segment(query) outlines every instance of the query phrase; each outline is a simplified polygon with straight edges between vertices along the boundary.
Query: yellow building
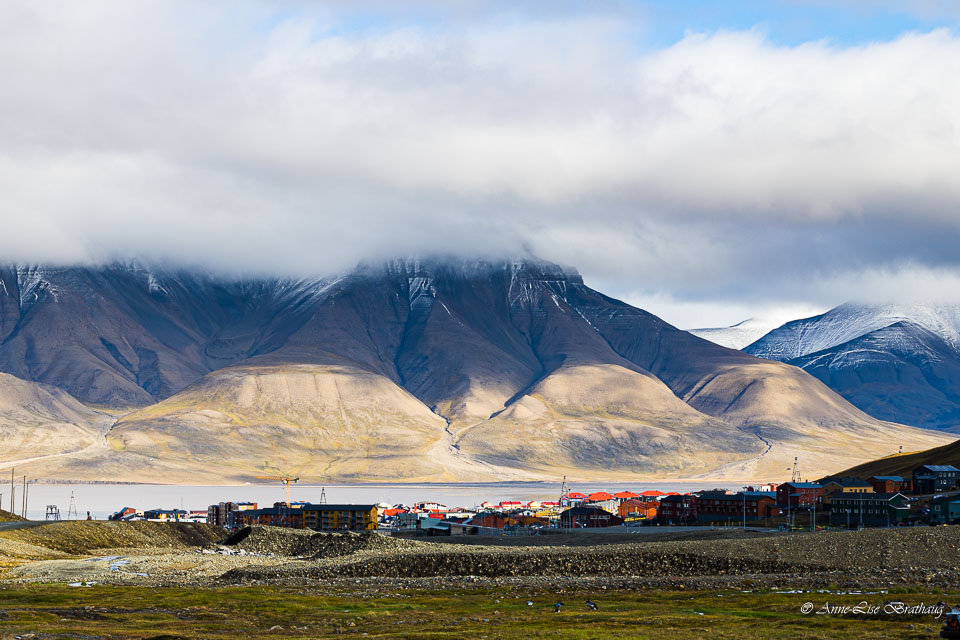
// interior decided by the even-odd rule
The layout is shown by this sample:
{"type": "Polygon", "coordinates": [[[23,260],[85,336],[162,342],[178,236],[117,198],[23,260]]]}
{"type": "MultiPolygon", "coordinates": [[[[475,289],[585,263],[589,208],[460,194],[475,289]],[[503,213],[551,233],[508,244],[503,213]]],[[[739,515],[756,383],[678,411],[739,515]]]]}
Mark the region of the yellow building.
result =
{"type": "Polygon", "coordinates": [[[850,495],[874,493],[873,485],[859,478],[833,478],[822,484],[823,490],[823,500],[824,504],[830,504],[834,495],[850,495]]]}
{"type": "Polygon", "coordinates": [[[378,519],[378,510],[375,505],[319,504],[309,504],[302,507],[303,527],[319,531],[353,531],[376,530],[378,519]]]}

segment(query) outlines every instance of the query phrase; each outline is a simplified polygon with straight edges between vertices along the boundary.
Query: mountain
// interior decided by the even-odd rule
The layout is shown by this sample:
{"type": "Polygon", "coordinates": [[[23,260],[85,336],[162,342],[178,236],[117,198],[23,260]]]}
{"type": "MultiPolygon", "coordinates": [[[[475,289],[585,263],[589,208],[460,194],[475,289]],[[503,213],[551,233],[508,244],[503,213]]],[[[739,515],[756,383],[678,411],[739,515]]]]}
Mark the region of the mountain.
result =
{"type": "Polygon", "coordinates": [[[751,344],[782,324],[781,321],[758,318],[750,318],[728,327],[689,329],[690,333],[725,347],[739,350],[751,344]]]}
{"type": "Polygon", "coordinates": [[[315,281],[231,281],[182,271],[155,272],[133,265],[113,265],[99,268],[27,266],[0,266],[0,370],[25,379],[58,386],[84,402],[111,407],[145,406],[173,394],[213,370],[244,359],[281,342],[303,318],[302,311],[312,297],[322,295],[323,283],[315,281]]]}
{"type": "Polygon", "coordinates": [[[786,361],[836,346],[899,322],[910,322],[924,328],[955,348],[960,346],[960,304],[923,304],[875,305],[846,303],[817,316],[788,322],[747,347],[747,351],[760,357],[786,361]]]}
{"type": "Polygon", "coordinates": [[[21,380],[11,375],[0,373],[0,442],[4,443],[0,450],[0,468],[9,466],[8,461],[22,459],[26,453],[31,458],[40,458],[50,455],[71,454],[96,445],[102,428],[110,424],[110,418],[85,406],[60,389],[21,380]]]}
{"type": "Polygon", "coordinates": [[[954,429],[960,426],[960,305],[861,305],[845,304],[819,316],[787,323],[747,347],[745,351],[761,357],[779,360],[801,367],[831,387],[856,406],[876,418],[935,429],[954,429]]]}
{"type": "Polygon", "coordinates": [[[799,369],[712,344],[586,286],[575,271],[532,259],[498,262],[438,259],[389,261],[319,280],[233,280],[124,265],[78,269],[8,268],[16,284],[5,308],[0,366],[29,379],[60,386],[88,403],[112,406],[117,417],[102,448],[39,464],[39,470],[54,477],[121,478],[221,482],[289,472],[313,480],[529,480],[567,476],[585,479],[676,477],[778,478],[796,455],[804,456],[808,473],[832,471],[889,452],[906,439],[937,446],[950,438],[874,420],[799,369]]]}

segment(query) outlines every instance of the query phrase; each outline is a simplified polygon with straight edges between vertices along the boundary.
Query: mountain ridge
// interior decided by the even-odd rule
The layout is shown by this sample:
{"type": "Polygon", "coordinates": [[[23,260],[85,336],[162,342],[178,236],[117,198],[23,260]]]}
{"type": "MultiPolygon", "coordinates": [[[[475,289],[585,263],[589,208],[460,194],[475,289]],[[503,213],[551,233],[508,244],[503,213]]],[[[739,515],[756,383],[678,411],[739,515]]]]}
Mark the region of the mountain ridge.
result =
{"type": "Polygon", "coordinates": [[[363,265],[348,273],[311,281],[251,280],[242,282],[118,266],[32,272],[29,290],[38,293],[27,305],[0,302],[0,311],[17,321],[0,342],[0,369],[17,367],[43,385],[57,382],[91,402],[106,399],[131,408],[105,436],[106,446],[41,466],[45,473],[165,480],[176,475],[212,481],[225,477],[241,480],[282,470],[315,479],[531,479],[562,476],[598,478],[700,475],[715,473],[776,476],[798,452],[813,456],[818,466],[849,466],[852,457],[866,460],[907,437],[935,446],[949,439],[870,419],[800,369],[715,345],[584,285],[581,275],[544,261],[405,259],[363,265]]]}
{"type": "Polygon", "coordinates": [[[859,407],[877,418],[933,429],[955,430],[960,428],[960,305],[946,304],[899,305],[865,305],[844,304],[820,315],[787,323],[745,348],[748,353],[785,362],[803,368],[859,407]]]}

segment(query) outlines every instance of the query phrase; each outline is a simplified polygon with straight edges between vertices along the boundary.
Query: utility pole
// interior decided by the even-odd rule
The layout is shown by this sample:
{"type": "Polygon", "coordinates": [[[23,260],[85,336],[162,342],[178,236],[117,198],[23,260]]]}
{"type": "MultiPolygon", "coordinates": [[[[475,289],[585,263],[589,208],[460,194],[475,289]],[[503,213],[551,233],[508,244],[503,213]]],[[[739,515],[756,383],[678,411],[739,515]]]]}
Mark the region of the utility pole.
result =
{"type": "Polygon", "coordinates": [[[11,479],[10,484],[11,488],[10,497],[10,513],[15,513],[15,474],[15,468],[11,468],[11,479]]]}
{"type": "Polygon", "coordinates": [[[25,474],[23,477],[23,487],[22,506],[21,513],[22,517],[26,517],[26,502],[27,498],[26,497],[27,477],[25,474]]]}
{"type": "Polygon", "coordinates": [[[745,531],[746,525],[746,487],[742,487],[743,491],[742,490],[743,500],[743,528],[745,531]]]}

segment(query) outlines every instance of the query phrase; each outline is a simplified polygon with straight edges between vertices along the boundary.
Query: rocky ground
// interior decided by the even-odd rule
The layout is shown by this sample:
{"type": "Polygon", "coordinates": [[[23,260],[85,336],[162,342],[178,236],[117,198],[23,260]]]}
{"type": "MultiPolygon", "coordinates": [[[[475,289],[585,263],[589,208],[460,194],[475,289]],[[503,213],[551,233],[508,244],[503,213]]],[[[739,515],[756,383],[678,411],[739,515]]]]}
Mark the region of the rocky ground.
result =
{"type": "Polygon", "coordinates": [[[215,536],[215,528],[163,524],[127,528],[129,523],[117,523],[113,529],[103,529],[105,523],[89,523],[88,547],[82,550],[79,538],[59,539],[53,526],[0,534],[0,556],[6,555],[8,568],[0,577],[7,584],[45,582],[114,584],[154,586],[307,585],[325,584],[336,590],[385,590],[407,587],[438,588],[491,585],[561,589],[609,589],[834,588],[894,588],[913,584],[946,589],[960,587],[960,527],[753,535],[732,531],[677,534],[682,538],[701,536],[705,539],[663,540],[637,536],[624,543],[619,537],[596,536],[595,545],[575,537],[555,536],[547,543],[482,544],[480,539],[473,544],[395,539],[372,532],[331,534],[253,527],[229,536],[215,536]]]}

